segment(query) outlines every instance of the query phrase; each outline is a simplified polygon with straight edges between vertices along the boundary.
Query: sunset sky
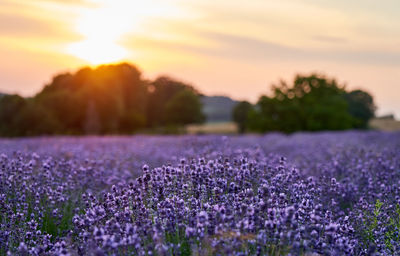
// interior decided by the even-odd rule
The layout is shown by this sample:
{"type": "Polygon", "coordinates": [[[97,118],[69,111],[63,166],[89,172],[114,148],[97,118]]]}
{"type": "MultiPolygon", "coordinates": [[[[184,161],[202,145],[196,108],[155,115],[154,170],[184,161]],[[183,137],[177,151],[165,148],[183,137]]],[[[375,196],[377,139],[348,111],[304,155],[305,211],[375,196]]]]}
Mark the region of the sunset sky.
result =
{"type": "Polygon", "coordinates": [[[211,95],[227,95],[237,99],[245,99],[255,102],[259,95],[269,93],[271,84],[283,79],[291,81],[296,73],[307,74],[314,71],[321,72],[347,84],[349,89],[362,88],[374,95],[379,109],[378,114],[394,113],[400,119],[400,0],[394,0],[248,0],[148,0],[144,1],[130,0],[0,0],[0,92],[15,93],[30,96],[39,91],[56,73],[75,70],[86,65],[94,66],[103,63],[127,61],[137,65],[142,71],[145,77],[151,79],[163,73],[191,83],[203,93],[211,95]]]}

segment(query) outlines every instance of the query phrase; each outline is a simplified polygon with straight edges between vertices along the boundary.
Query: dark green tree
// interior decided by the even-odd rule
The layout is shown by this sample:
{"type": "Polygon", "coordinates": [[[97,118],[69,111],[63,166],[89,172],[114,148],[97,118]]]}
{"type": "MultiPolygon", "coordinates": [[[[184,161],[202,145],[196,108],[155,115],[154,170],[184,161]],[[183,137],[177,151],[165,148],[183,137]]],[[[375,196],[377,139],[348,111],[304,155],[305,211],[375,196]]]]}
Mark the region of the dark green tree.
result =
{"type": "Polygon", "coordinates": [[[84,100],[79,97],[79,93],[70,91],[66,88],[60,87],[56,89],[47,90],[40,93],[35,97],[35,102],[45,107],[48,112],[60,123],[60,130],[56,132],[64,134],[82,134],[82,123],[85,117],[85,108],[86,104],[84,100]]]}
{"type": "Polygon", "coordinates": [[[374,103],[373,98],[370,94],[364,91],[360,90],[354,90],[345,94],[346,101],[347,101],[350,114],[354,117],[354,123],[353,127],[359,129],[364,129],[368,128],[368,123],[371,118],[375,116],[376,107],[374,103]]]}
{"type": "Polygon", "coordinates": [[[148,88],[149,92],[147,113],[148,123],[150,127],[161,126],[165,125],[172,120],[166,120],[166,108],[168,103],[174,96],[183,91],[189,91],[198,94],[198,93],[192,86],[176,80],[172,78],[165,76],[161,76],[151,83],[148,88]]]}
{"type": "Polygon", "coordinates": [[[269,131],[281,131],[289,133],[297,131],[342,130],[352,128],[354,119],[348,110],[348,104],[344,97],[346,93],[344,87],[340,85],[333,79],[329,79],[324,76],[317,74],[312,74],[308,76],[299,75],[295,77],[292,87],[283,81],[278,85],[273,87],[273,93],[272,97],[264,96],[260,97],[256,107],[255,113],[250,113],[250,127],[254,130],[262,132],[269,131]]]}
{"type": "Polygon", "coordinates": [[[248,117],[250,112],[253,108],[251,104],[249,102],[245,101],[241,101],[234,107],[232,115],[233,120],[237,125],[240,133],[244,133],[246,131],[248,124],[248,117]]]}
{"type": "Polygon", "coordinates": [[[64,73],[54,76],[50,83],[44,86],[43,90],[30,99],[25,99],[16,95],[5,95],[0,97],[0,136],[13,136],[51,134],[89,134],[132,133],[140,129],[147,127],[185,124],[189,122],[196,122],[200,120],[198,113],[198,99],[199,93],[191,86],[167,77],[160,77],[153,82],[142,79],[141,73],[135,66],[125,63],[113,65],[103,65],[93,69],[88,67],[81,69],[74,73],[64,73]],[[171,112],[176,111],[181,112],[183,116],[179,118],[171,112]],[[185,111],[179,108],[184,108],[194,115],[189,117],[185,111]],[[177,102],[184,105],[178,107],[177,102]],[[42,122],[38,121],[41,115],[42,122]]]}
{"type": "Polygon", "coordinates": [[[184,125],[194,123],[199,123],[204,122],[205,118],[202,112],[202,105],[199,96],[193,92],[189,90],[182,90],[174,95],[168,102],[165,108],[165,116],[167,124],[172,125],[184,125]]]}
{"type": "Polygon", "coordinates": [[[28,99],[26,103],[22,109],[17,113],[11,125],[16,136],[26,136],[49,135],[56,134],[60,129],[61,124],[58,121],[47,109],[33,99],[28,99]]]}
{"type": "Polygon", "coordinates": [[[0,136],[16,136],[20,135],[16,129],[19,127],[15,127],[15,120],[18,115],[25,106],[27,104],[26,100],[22,97],[17,95],[3,95],[0,99],[0,136]]]}
{"type": "Polygon", "coordinates": [[[147,84],[141,77],[140,71],[134,66],[126,63],[114,65],[103,65],[94,69],[88,68],[83,68],[72,74],[68,73],[55,76],[50,84],[49,84],[35,97],[37,101],[48,109],[62,124],[62,133],[74,134],[97,133],[101,134],[112,133],[131,133],[145,125],[146,120],[147,98],[147,84]],[[91,113],[96,116],[91,117],[91,113]]]}

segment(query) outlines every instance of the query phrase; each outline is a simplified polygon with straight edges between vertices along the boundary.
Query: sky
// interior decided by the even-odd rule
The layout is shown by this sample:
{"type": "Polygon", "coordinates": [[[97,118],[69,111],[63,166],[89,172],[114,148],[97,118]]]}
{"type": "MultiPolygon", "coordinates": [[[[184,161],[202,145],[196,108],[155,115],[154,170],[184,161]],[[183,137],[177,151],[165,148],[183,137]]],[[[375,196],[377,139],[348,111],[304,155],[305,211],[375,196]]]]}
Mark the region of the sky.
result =
{"type": "Polygon", "coordinates": [[[84,66],[126,61],[137,65],[145,78],[152,79],[160,75],[167,75],[191,84],[204,94],[213,95],[226,95],[238,100],[256,101],[260,95],[270,93],[270,87],[281,80],[292,81],[295,75],[316,72],[335,78],[349,89],[363,89],[372,94],[378,107],[378,115],[393,113],[400,119],[400,0],[246,0],[74,0],[0,0],[0,92],[17,93],[26,96],[33,96],[56,74],[62,72],[73,72],[84,66]]]}

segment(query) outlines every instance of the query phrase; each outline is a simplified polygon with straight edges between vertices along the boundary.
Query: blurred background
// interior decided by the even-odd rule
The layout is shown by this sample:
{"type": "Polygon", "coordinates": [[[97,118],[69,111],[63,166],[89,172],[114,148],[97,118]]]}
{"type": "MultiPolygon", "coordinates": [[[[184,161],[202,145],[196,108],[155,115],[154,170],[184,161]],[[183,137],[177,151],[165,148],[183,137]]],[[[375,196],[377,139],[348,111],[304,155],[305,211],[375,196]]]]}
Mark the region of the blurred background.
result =
{"type": "Polygon", "coordinates": [[[190,133],[284,132],[359,129],[398,130],[400,113],[400,15],[400,2],[396,0],[372,0],[332,1],[326,0],[238,1],[152,0],[146,1],[122,0],[0,0],[0,111],[0,136],[30,136],[60,134],[76,135],[87,134],[190,133]]]}

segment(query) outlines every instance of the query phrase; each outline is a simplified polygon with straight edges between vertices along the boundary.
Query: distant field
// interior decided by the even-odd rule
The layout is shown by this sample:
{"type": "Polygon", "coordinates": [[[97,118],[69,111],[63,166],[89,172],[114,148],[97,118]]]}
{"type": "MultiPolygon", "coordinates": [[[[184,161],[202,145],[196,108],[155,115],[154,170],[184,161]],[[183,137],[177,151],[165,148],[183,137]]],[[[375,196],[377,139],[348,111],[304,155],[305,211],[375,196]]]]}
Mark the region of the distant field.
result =
{"type": "MultiPolygon", "coordinates": [[[[191,134],[236,134],[238,131],[237,125],[233,122],[216,122],[214,123],[207,123],[199,125],[190,125],[186,126],[186,133],[191,134]]],[[[387,119],[372,119],[370,122],[370,127],[375,130],[386,131],[400,131],[400,121],[387,119]]]]}
{"type": "Polygon", "coordinates": [[[186,126],[186,132],[189,134],[233,134],[238,132],[238,130],[237,125],[233,122],[220,122],[216,123],[208,123],[200,125],[190,125],[186,126]]]}
{"type": "Polygon", "coordinates": [[[370,122],[370,127],[373,129],[385,131],[400,131],[400,121],[389,119],[372,119],[370,122]]]}

